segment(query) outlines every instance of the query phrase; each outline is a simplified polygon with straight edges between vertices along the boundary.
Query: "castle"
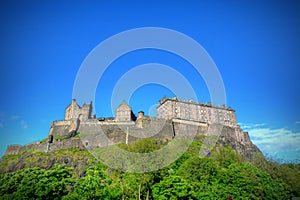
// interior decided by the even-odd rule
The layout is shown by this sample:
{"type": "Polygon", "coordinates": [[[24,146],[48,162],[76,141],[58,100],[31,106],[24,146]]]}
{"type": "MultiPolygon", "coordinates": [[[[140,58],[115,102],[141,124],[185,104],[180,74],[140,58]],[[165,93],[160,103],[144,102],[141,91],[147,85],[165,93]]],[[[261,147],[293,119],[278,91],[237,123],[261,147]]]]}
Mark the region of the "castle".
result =
{"type": "MultiPolygon", "coordinates": [[[[110,124],[114,124],[116,123],[130,126],[143,127],[149,123],[151,117],[144,116],[144,112],[140,111],[137,118],[131,108],[124,100],[116,110],[116,118],[96,118],[95,114],[92,115],[92,102],[85,104],[81,107],[77,104],[75,99],[73,99],[70,105],[65,110],[65,116],[64,120],[54,121],[51,126],[49,136],[66,136],[70,137],[70,133],[82,132],[85,126],[110,124]]],[[[221,106],[214,106],[210,103],[206,104],[193,102],[192,100],[186,101],[178,100],[176,96],[173,98],[169,98],[163,97],[163,99],[159,100],[159,104],[157,108],[157,118],[167,120],[174,121],[179,120],[183,123],[191,122],[200,123],[203,125],[215,124],[219,124],[237,129],[240,129],[236,123],[235,111],[229,107],[221,106]]]]}
{"type": "MultiPolygon", "coordinates": [[[[48,142],[39,142],[26,145],[27,149],[34,148],[45,152],[49,152],[61,149],[72,148],[76,147],[90,149],[121,143],[128,144],[140,139],[149,137],[162,139],[166,141],[172,140],[177,135],[181,135],[180,131],[187,135],[192,128],[196,128],[196,133],[193,139],[199,139],[203,136],[209,136],[209,127],[215,124],[222,125],[223,128],[220,134],[219,143],[229,144],[240,153],[245,153],[245,149],[249,148],[249,152],[260,151],[252,143],[247,132],[243,132],[236,122],[235,110],[221,106],[215,106],[210,103],[207,104],[194,102],[191,100],[188,101],[178,100],[176,96],[173,98],[164,98],[160,100],[157,109],[157,117],[153,117],[145,116],[143,111],[138,112],[137,117],[129,105],[124,101],[116,110],[116,114],[115,118],[97,118],[92,111],[92,102],[85,104],[81,107],[77,104],[74,98],[65,110],[64,120],[57,120],[52,122],[48,136],[48,142]],[[75,137],[78,135],[82,137],[75,137]]],[[[19,154],[25,147],[18,145],[12,145],[7,148],[6,154],[19,154]]],[[[251,157],[250,152],[247,156],[251,157]]]]}

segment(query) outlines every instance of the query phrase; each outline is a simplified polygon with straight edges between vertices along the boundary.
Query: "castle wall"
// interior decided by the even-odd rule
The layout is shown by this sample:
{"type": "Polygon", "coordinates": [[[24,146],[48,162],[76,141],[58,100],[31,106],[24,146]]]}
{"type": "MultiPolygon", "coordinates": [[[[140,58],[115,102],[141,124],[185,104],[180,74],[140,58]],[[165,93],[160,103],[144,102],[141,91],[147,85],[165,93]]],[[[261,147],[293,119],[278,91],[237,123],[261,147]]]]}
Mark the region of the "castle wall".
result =
{"type": "MultiPolygon", "coordinates": [[[[20,154],[27,150],[36,149],[42,152],[50,152],[58,150],[71,148],[92,149],[96,147],[104,147],[110,145],[121,143],[125,143],[129,144],[143,138],[158,138],[170,141],[175,137],[178,138],[182,138],[192,140],[202,140],[204,136],[218,135],[219,139],[216,143],[222,146],[230,144],[232,148],[237,150],[239,153],[244,154],[248,157],[252,156],[254,152],[259,152],[255,145],[251,143],[248,133],[242,131],[238,126],[234,127],[231,127],[219,125],[220,129],[220,133],[216,132],[210,132],[209,129],[211,125],[205,123],[180,119],[166,120],[155,118],[151,118],[151,122],[147,125],[141,128],[132,123],[118,123],[114,121],[99,121],[95,120],[82,122],[79,127],[78,132],[82,134],[82,138],[73,138],[60,140],[55,138],[52,143],[45,142],[41,143],[32,143],[25,146],[17,145],[12,145],[8,147],[5,155],[20,154]]],[[[61,126],[66,123],[57,122],[61,126]]]]}
{"type": "Polygon", "coordinates": [[[70,125],[59,125],[53,124],[50,129],[49,134],[49,135],[58,136],[68,136],[70,132],[70,125]]]}
{"type": "Polygon", "coordinates": [[[147,138],[149,137],[170,139],[171,140],[174,135],[171,120],[165,123],[160,119],[153,119],[149,125],[142,128],[135,126],[135,122],[108,122],[84,123],[81,124],[79,130],[78,128],[78,133],[84,135],[82,139],[84,141],[89,141],[88,147],[95,146],[101,146],[99,147],[120,143],[131,143],[141,138],[147,138]]]}
{"type": "Polygon", "coordinates": [[[56,120],[58,121],[54,121],[53,120],[52,125],[60,126],[61,125],[65,125],[66,126],[71,124],[71,121],[69,120],[56,120]]]}
{"type": "Polygon", "coordinates": [[[48,135],[59,136],[64,136],[69,137],[72,131],[79,129],[80,123],[79,119],[75,118],[75,119],[64,120],[54,121],[51,125],[50,130],[48,134],[48,135]]]}

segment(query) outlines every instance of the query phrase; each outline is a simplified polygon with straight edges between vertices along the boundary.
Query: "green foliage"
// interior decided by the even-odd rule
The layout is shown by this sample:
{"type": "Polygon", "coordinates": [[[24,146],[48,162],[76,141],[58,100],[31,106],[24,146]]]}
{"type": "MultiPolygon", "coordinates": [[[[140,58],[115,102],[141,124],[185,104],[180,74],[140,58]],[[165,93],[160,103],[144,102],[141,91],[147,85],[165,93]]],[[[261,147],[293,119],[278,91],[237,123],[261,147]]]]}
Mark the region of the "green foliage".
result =
{"type": "Polygon", "coordinates": [[[2,173],[6,172],[9,167],[15,165],[21,157],[20,153],[15,155],[7,155],[3,156],[0,160],[0,173],[2,173]]]}
{"type": "Polygon", "coordinates": [[[82,133],[78,133],[80,134],[77,134],[73,137],[76,138],[80,138],[86,135],[82,133]]]}
{"type": "Polygon", "coordinates": [[[217,177],[216,177],[218,173],[219,167],[212,159],[208,158],[207,158],[192,157],[182,164],[177,172],[177,174],[188,180],[193,184],[194,183],[205,182],[205,184],[207,184],[211,183],[217,179],[217,177]]]}
{"type": "Polygon", "coordinates": [[[147,153],[152,152],[161,148],[162,145],[159,140],[152,138],[144,138],[146,139],[136,141],[132,144],[127,145],[125,144],[118,144],[118,147],[126,150],[131,152],[142,153],[147,153]]]}
{"type": "Polygon", "coordinates": [[[125,199],[147,199],[147,195],[150,195],[151,186],[154,184],[155,180],[155,173],[131,174],[133,173],[121,173],[119,177],[121,185],[121,190],[123,187],[123,195],[125,199]]]}
{"type": "Polygon", "coordinates": [[[154,199],[164,200],[189,199],[192,197],[192,188],[190,184],[184,179],[179,176],[174,175],[172,176],[168,176],[158,183],[154,184],[152,188],[152,194],[154,199]]]}
{"type": "MultiPolygon", "coordinates": [[[[226,191],[226,193],[231,195],[235,199],[242,197],[244,198],[257,199],[288,199],[290,194],[290,188],[280,180],[275,180],[270,177],[270,175],[254,167],[249,164],[242,164],[234,163],[226,168],[222,168],[219,173],[218,177],[219,179],[217,183],[218,187],[224,188],[223,192],[226,191]]],[[[221,193],[224,197],[227,194],[221,193]]]]}
{"type": "Polygon", "coordinates": [[[57,136],[59,135],[55,136],[54,135],[53,139],[58,140],[65,140],[69,138],[66,136],[57,136]]]}
{"type": "Polygon", "coordinates": [[[115,199],[119,198],[120,194],[118,188],[111,185],[112,181],[108,176],[107,174],[103,172],[103,168],[100,166],[96,166],[89,168],[86,173],[86,176],[81,178],[77,180],[72,191],[66,196],[62,199],[87,199],[85,200],[94,199],[115,199]]]}
{"type": "Polygon", "coordinates": [[[43,138],[45,139],[40,140],[40,143],[48,142],[48,138],[43,138]]]}
{"type": "Polygon", "coordinates": [[[225,167],[230,165],[231,164],[236,162],[239,163],[242,161],[242,157],[234,150],[231,147],[227,146],[225,147],[216,147],[214,151],[212,153],[212,158],[217,161],[219,165],[225,167]]]}
{"type": "MultiPolygon", "coordinates": [[[[231,199],[289,199],[293,196],[300,196],[300,176],[299,171],[300,165],[290,164],[281,164],[265,160],[260,154],[250,163],[245,163],[239,154],[229,147],[217,147],[210,157],[200,158],[198,154],[202,144],[200,141],[193,141],[188,149],[179,159],[169,166],[154,172],[132,174],[108,168],[99,162],[86,151],[78,149],[66,149],[47,154],[39,152],[29,151],[31,155],[14,155],[4,156],[1,160],[1,167],[17,164],[22,160],[26,165],[24,169],[11,173],[0,173],[0,199],[115,199],[231,199]],[[38,163],[43,166],[43,160],[56,159],[68,157],[79,163],[86,162],[85,166],[78,171],[61,165],[56,165],[48,170],[36,167],[30,168],[38,163]]],[[[119,144],[121,148],[134,152],[151,152],[161,148],[164,144],[155,139],[145,139],[129,145],[119,144]]]]}
{"type": "MultiPolygon", "coordinates": [[[[289,199],[291,195],[290,187],[280,179],[274,179],[267,173],[247,163],[242,163],[239,155],[228,147],[219,147],[218,151],[214,153],[212,158],[200,158],[195,156],[191,156],[182,163],[179,168],[163,178],[162,183],[166,184],[165,181],[177,176],[189,183],[192,190],[187,193],[188,198],[197,199],[226,199],[230,197],[234,199],[289,199]]],[[[165,199],[164,193],[159,193],[158,190],[153,188],[153,197],[158,194],[157,198],[165,199]]]]}
{"type": "Polygon", "coordinates": [[[293,163],[285,164],[280,164],[271,160],[267,161],[263,155],[261,154],[257,154],[251,164],[269,174],[274,179],[278,179],[283,181],[291,187],[293,197],[294,196],[300,196],[300,164],[291,164],[293,163]]]}
{"type": "Polygon", "coordinates": [[[201,141],[195,140],[193,140],[186,152],[169,167],[170,168],[175,171],[177,171],[180,166],[187,160],[192,157],[198,157],[200,149],[201,149],[202,143],[201,141]]]}
{"type": "Polygon", "coordinates": [[[71,174],[69,169],[61,165],[56,165],[51,169],[47,170],[38,168],[29,168],[17,171],[17,172],[1,175],[0,180],[0,196],[4,199],[58,199],[62,196],[68,194],[67,187],[71,182],[71,174]]]}

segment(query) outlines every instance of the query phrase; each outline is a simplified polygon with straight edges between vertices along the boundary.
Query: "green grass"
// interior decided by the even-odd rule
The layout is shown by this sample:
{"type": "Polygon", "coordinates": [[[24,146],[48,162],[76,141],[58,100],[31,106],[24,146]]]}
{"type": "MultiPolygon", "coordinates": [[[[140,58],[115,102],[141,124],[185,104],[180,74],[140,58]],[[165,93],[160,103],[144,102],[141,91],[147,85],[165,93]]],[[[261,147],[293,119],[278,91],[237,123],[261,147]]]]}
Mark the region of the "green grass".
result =
{"type": "Polygon", "coordinates": [[[43,143],[48,141],[48,138],[43,138],[45,139],[40,140],[40,143],[43,143]]]}
{"type": "Polygon", "coordinates": [[[84,136],[84,134],[82,133],[78,134],[77,134],[72,138],[80,138],[84,136]]]}
{"type": "Polygon", "coordinates": [[[53,139],[58,140],[65,140],[69,138],[66,136],[54,136],[53,139]]]}

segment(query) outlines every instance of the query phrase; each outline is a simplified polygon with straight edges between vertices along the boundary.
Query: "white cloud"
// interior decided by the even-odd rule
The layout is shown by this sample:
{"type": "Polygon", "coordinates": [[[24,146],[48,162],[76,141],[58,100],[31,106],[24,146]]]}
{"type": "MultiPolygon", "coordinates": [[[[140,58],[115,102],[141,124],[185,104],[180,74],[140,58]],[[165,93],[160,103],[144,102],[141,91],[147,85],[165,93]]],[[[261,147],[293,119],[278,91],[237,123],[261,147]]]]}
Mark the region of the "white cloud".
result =
{"type": "Polygon", "coordinates": [[[15,127],[17,127],[23,129],[27,129],[29,127],[28,124],[21,116],[17,115],[8,115],[3,113],[5,112],[0,112],[0,128],[2,128],[6,127],[8,129],[15,127]]]}
{"type": "Polygon", "coordinates": [[[238,123],[243,130],[247,131],[247,130],[256,128],[260,127],[264,127],[266,125],[263,123],[238,123]]]}
{"type": "Polygon", "coordinates": [[[20,124],[22,128],[23,129],[27,129],[28,127],[27,123],[23,120],[22,121],[21,119],[20,124]]]}
{"type": "Polygon", "coordinates": [[[300,124],[300,121],[297,121],[294,123],[299,124],[300,124]]]}
{"type": "Polygon", "coordinates": [[[285,128],[276,129],[272,129],[267,127],[254,127],[252,128],[247,128],[247,130],[253,143],[257,145],[263,152],[263,153],[268,155],[275,159],[278,159],[288,161],[294,161],[300,159],[300,132],[296,132],[285,128]]]}

